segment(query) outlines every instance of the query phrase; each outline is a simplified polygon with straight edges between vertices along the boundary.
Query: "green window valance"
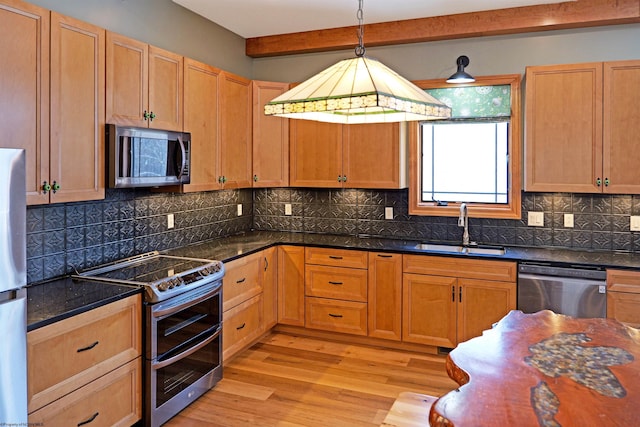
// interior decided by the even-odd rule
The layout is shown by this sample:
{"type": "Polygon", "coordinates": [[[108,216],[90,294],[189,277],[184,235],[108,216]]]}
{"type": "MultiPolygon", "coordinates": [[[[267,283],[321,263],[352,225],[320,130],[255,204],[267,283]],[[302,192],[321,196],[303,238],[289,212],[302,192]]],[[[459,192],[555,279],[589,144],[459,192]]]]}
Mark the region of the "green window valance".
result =
{"type": "Polygon", "coordinates": [[[463,119],[464,118],[478,118],[511,117],[511,85],[495,85],[493,86],[475,86],[429,89],[425,91],[452,108],[452,114],[451,118],[463,119]]]}

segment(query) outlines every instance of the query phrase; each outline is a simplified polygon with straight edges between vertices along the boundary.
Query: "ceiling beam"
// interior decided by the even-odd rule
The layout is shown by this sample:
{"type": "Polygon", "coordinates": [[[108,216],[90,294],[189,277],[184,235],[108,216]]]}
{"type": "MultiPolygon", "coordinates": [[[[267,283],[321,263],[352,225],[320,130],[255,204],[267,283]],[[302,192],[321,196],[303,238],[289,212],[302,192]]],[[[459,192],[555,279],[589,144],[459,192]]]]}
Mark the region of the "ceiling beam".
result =
{"type": "MultiPolygon", "coordinates": [[[[552,30],[634,23],[640,23],[640,0],[579,0],[567,2],[434,17],[365,25],[364,38],[365,46],[382,46],[485,36],[513,34],[552,30]]],[[[357,26],[251,38],[246,40],[246,55],[253,58],[352,49],[357,45],[357,26]]]]}

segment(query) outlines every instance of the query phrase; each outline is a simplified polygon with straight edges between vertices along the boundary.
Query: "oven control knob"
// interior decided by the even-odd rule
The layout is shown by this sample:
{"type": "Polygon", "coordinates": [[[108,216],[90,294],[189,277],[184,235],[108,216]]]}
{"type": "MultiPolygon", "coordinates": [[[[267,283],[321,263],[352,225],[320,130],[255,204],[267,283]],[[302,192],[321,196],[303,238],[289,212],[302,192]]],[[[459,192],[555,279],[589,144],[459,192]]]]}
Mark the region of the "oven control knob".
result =
{"type": "Polygon", "coordinates": [[[157,289],[162,292],[167,291],[169,288],[170,290],[169,284],[168,282],[162,282],[157,285],[157,289]]]}

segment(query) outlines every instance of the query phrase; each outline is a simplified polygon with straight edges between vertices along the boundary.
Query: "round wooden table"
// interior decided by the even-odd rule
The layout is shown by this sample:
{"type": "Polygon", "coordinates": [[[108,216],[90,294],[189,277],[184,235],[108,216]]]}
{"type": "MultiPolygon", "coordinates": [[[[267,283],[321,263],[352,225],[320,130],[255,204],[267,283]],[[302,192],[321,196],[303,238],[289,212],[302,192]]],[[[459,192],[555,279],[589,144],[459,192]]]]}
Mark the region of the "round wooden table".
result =
{"type": "Polygon", "coordinates": [[[484,426],[565,426],[625,426],[640,426],[640,330],[625,326],[613,319],[577,319],[546,310],[533,314],[525,314],[519,311],[511,312],[481,336],[459,344],[447,357],[447,373],[461,386],[437,400],[430,410],[429,419],[431,426],[477,427],[484,426]]]}

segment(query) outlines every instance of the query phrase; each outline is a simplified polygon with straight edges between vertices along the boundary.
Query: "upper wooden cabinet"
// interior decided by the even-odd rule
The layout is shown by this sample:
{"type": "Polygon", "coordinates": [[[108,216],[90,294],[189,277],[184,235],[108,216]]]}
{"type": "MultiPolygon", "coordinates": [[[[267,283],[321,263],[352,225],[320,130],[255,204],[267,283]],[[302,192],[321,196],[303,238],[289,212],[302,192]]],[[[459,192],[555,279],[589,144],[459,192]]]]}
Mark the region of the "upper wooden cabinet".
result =
{"type": "Polygon", "coordinates": [[[50,130],[50,181],[53,188],[50,194],[51,203],[104,199],[105,193],[104,153],[105,125],[105,30],[87,23],[51,12],[51,64],[50,109],[51,117],[50,130]]]}
{"type": "Polygon", "coordinates": [[[302,120],[290,120],[290,185],[296,187],[328,187],[393,189],[407,187],[407,165],[406,124],[397,123],[377,124],[343,125],[302,120]]]}
{"type": "Polygon", "coordinates": [[[183,127],[183,57],[178,55],[118,34],[107,32],[106,63],[107,74],[106,79],[106,115],[108,123],[182,131],[183,127]]]}
{"type": "Polygon", "coordinates": [[[203,63],[185,57],[184,64],[184,130],[191,133],[191,175],[190,184],[182,185],[184,192],[216,190],[220,188],[220,169],[219,160],[220,154],[219,99],[219,85],[221,70],[203,63]]]}
{"type": "Polygon", "coordinates": [[[526,74],[525,131],[525,191],[536,191],[592,193],[640,193],[640,170],[636,166],[640,161],[640,153],[635,149],[640,123],[637,118],[640,114],[640,108],[634,96],[640,89],[640,61],[616,62],[527,67],[526,74]]]}
{"type": "Polygon", "coordinates": [[[220,137],[220,175],[219,180],[222,188],[228,189],[239,188],[252,188],[252,131],[251,127],[252,107],[251,81],[242,77],[223,71],[220,77],[220,107],[219,111],[220,137]]]}
{"type": "Polygon", "coordinates": [[[10,0],[0,3],[0,51],[4,54],[0,68],[0,127],[3,131],[0,147],[26,149],[27,204],[37,204],[104,199],[104,65],[105,33],[102,29],[17,0],[10,0]]]}
{"type": "Polygon", "coordinates": [[[253,92],[253,187],[259,188],[272,187],[287,187],[289,182],[289,119],[264,115],[264,105],[274,98],[288,90],[290,84],[253,80],[252,84],[253,92]]]}

